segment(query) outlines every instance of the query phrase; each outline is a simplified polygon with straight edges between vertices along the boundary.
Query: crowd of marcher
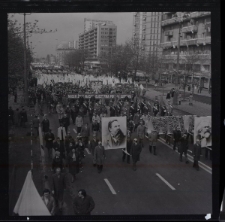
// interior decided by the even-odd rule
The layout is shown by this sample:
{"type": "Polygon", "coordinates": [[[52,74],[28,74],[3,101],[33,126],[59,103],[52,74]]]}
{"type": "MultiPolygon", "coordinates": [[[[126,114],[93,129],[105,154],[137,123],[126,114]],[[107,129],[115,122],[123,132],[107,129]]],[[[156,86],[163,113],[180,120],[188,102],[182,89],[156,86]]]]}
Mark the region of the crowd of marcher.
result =
{"type": "MultiPolygon", "coordinates": [[[[76,179],[76,175],[83,170],[83,160],[85,157],[84,149],[88,148],[92,155],[93,167],[96,167],[98,173],[102,173],[105,156],[105,150],[102,144],[101,131],[101,121],[102,117],[126,116],[127,120],[127,148],[123,150],[122,161],[126,160],[129,165],[132,157],[132,169],[136,171],[141,152],[147,143],[150,153],[157,155],[156,149],[160,133],[154,130],[147,134],[146,120],[151,116],[168,116],[172,115],[173,109],[170,98],[174,97],[174,89],[170,91],[167,95],[168,104],[162,104],[156,96],[155,101],[149,101],[144,97],[145,91],[128,84],[126,87],[114,87],[107,85],[103,85],[98,94],[113,94],[116,96],[111,99],[96,99],[93,90],[87,86],[80,87],[79,84],[63,83],[53,83],[43,86],[29,86],[29,105],[37,107],[36,114],[33,120],[33,126],[35,137],[39,136],[39,126],[43,131],[44,145],[47,149],[49,159],[52,163],[53,181],[52,193],[54,198],[50,195],[50,190],[44,190],[42,198],[52,215],[55,215],[55,208],[62,209],[63,201],[63,192],[65,184],[65,179],[62,172],[67,166],[72,177],[71,180],[72,184],[76,179]],[[59,126],[55,135],[52,131],[48,115],[57,115],[59,126]],[[83,95],[76,99],[69,99],[67,94],[94,94],[87,100],[83,95]],[[70,125],[75,125],[76,138],[74,138],[69,130],[70,125]],[[119,97],[122,94],[128,94],[128,91],[131,97],[127,96],[124,98],[119,97]],[[48,109],[44,115],[44,107],[48,109]]],[[[80,190],[77,197],[74,201],[74,210],[75,214],[90,214],[94,207],[94,202],[92,198],[88,196],[84,190],[80,190]]],[[[183,135],[178,127],[173,133],[172,138],[174,142],[174,151],[178,146],[181,160],[184,153],[186,163],[188,163],[187,155],[189,134],[185,133],[183,135]]],[[[9,111],[9,119],[13,125],[24,127],[27,120],[27,116],[25,108],[14,110],[10,106],[9,111]]],[[[198,141],[194,148],[194,167],[199,170],[198,162],[200,155],[200,145],[198,141]]],[[[166,142],[170,143],[171,135],[166,135],[166,142]]]]}

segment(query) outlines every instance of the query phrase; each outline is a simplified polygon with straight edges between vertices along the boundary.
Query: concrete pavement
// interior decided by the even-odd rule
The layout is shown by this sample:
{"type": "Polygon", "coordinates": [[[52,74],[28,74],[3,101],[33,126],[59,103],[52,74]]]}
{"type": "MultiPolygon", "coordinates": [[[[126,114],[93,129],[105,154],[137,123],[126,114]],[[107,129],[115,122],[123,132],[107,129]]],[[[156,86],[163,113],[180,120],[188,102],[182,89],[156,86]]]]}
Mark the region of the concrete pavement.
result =
{"type": "MultiPolygon", "coordinates": [[[[207,116],[211,116],[211,105],[210,105],[203,103],[195,101],[193,101],[193,106],[190,106],[188,101],[183,101],[182,100],[181,105],[173,105],[174,108],[181,111],[181,112],[185,112],[185,113],[190,115],[207,116]]],[[[156,96],[158,96],[162,95],[162,93],[151,88],[148,88],[146,93],[145,96],[146,98],[154,101],[156,96]]],[[[166,102],[166,95],[163,96],[163,97],[166,102]]]]}

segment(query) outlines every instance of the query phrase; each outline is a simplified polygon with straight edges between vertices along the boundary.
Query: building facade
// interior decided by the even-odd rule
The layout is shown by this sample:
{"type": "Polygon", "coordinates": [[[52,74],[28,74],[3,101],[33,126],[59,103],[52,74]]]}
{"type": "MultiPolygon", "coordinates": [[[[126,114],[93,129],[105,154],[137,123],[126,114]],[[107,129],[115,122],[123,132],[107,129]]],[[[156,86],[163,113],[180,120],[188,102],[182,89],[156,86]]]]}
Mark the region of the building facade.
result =
{"type": "Polygon", "coordinates": [[[65,55],[70,52],[75,50],[75,41],[71,41],[67,42],[68,41],[64,41],[60,43],[57,47],[56,52],[57,50],[56,60],[56,64],[61,65],[66,65],[65,62],[65,55]]]}
{"type": "Polygon", "coordinates": [[[94,20],[85,18],[84,21],[84,32],[87,32],[93,29],[94,27],[95,29],[98,25],[99,24],[113,25],[113,22],[112,21],[102,20],[94,20]]]}
{"type": "Polygon", "coordinates": [[[88,58],[93,59],[95,59],[103,53],[110,53],[111,48],[116,45],[117,31],[117,26],[113,24],[98,23],[97,26],[90,30],[80,34],[79,37],[79,49],[86,50],[84,51],[88,53],[88,58]]]}
{"type": "MultiPolygon", "coordinates": [[[[151,64],[151,67],[150,72],[156,69],[158,57],[162,56],[161,55],[162,49],[160,46],[161,36],[161,24],[162,12],[134,12],[133,17],[133,43],[137,45],[138,44],[140,49],[145,56],[150,58],[149,59],[149,64],[151,64]]],[[[152,74],[154,73],[149,73],[152,74]]]]}
{"type": "Polygon", "coordinates": [[[182,13],[170,12],[165,12],[162,14],[161,31],[161,46],[163,50],[162,55],[162,70],[161,70],[163,78],[165,78],[170,82],[174,82],[178,74],[179,76],[179,81],[181,81],[188,77],[188,81],[195,84],[209,89],[211,85],[211,12],[186,12],[182,13]],[[178,65],[177,67],[177,61],[179,61],[178,65]],[[178,36],[180,31],[180,37],[178,36]]]}

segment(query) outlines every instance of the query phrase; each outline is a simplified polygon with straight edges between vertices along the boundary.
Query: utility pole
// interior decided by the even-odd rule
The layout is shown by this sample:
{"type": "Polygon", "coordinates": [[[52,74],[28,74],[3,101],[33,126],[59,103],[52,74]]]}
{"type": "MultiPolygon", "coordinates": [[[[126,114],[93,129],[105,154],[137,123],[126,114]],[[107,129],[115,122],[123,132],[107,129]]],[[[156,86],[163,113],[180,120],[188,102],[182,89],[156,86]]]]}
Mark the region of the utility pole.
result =
{"type": "Polygon", "coordinates": [[[26,64],[26,13],[24,13],[24,99],[25,105],[27,105],[28,99],[27,81],[26,64]]]}

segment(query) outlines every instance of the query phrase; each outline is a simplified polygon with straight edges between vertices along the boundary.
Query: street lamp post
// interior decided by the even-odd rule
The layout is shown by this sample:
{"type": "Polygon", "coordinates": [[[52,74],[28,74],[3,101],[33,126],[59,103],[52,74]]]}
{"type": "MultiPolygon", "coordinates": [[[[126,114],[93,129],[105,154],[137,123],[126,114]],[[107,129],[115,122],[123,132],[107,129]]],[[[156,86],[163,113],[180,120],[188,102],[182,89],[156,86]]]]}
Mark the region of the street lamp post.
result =
{"type": "Polygon", "coordinates": [[[26,13],[24,13],[24,101],[27,106],[28,99],[27,84],[27,80],[26,65],[26,13]]]}

